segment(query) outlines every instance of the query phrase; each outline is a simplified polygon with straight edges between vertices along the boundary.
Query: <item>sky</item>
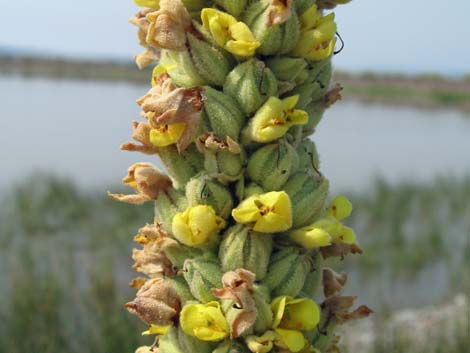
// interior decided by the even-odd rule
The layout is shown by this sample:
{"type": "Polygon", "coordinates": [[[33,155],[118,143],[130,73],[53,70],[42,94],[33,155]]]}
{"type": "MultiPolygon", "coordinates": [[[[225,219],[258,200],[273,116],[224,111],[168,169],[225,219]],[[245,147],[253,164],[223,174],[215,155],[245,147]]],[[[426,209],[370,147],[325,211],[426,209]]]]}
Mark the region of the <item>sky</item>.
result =
{"type": "MultiPolygon", "coordinates": [[[[451,75],[470,74],[470,47],[468,43],[470,36],[470,0],[452,0],[452,8],[448,1],[438,0],[387,0],[355,0],[335,10],[339,31],[345,42],[345,50],[335,57],[336,68],[357,72],[366,71],[413,73],[437,73],[451,75]]],[[[136,31],[126,20],[138,10],[132,0],[82,0],[73,2],[56,0],[26,0],[20,1],[0,0],[0,48],[18,48],[22,50],[49,53],[60,56],[87,58],[110,58],[129,59],[140,50],[136,40],[136,31]]]]}

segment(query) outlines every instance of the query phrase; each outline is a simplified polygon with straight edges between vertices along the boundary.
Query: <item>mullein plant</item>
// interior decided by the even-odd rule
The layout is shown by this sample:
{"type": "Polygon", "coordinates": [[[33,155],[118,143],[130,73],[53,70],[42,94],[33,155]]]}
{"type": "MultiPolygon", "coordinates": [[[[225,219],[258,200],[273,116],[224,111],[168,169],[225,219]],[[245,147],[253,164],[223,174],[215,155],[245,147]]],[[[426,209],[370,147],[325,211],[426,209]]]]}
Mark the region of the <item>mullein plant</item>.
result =
{"type": "Polygon", "coordinates": [[[131,165],[123,182],[136,191],[131,194],[110,194],[114,199],[132,204],[155,203],[155,220],[140,229],[134,239],[141,247],[133,251],[134,269],[144,275],[130,282],[138,294],[125,307],[149,326],[142,334],[155,336],[153,345],[137,348],[137,353],[288,353],[339,352],[336,327],[348,321],[368,316],[371,312],[365,305],[353,308],[356,297],[340,295],[347,278],[327,267],[327,259],[362,253],[353,230],[341,223],[351,214],[352,204],[342,195],[327,203],[329,182],[321,172],[316,146],[310,138],[327,108],[341,98],[339,85],[330,86],[337,31],[333,8],[345,0],[134,0],[142,8],[130,21],[138,27],[138,39],[145,50],[135,57],[138,67],[154,66],[150,90],[137,101],[142,119],[133,123],[133,142],[122,145],[122,149],[158,156],[166,170],[166,174],[148,162],[131,165]]]}

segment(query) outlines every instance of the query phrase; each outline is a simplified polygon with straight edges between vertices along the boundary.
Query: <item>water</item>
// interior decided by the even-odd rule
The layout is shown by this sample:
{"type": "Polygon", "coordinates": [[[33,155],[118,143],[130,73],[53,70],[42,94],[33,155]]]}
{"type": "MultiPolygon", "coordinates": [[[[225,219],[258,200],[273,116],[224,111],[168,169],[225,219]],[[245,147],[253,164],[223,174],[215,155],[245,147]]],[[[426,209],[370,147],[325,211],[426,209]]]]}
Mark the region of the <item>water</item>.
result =
{"type": "MultiPolygon", "coordinates": [[[[9,183],[16,181],[37,170],[47,171],[70,177],[80,185],[102,187],[113,185],[124,175],[128,166],[138,161],[155,161],[155,157],[119,151],[119,145],[129,140],[132,120],[138,120],[139,108],[133,101],[146,92],[148,87],[119,83],[88,82],[61,80],[27,79],[16,77],[0,77],[0,93],[3,101],[0,107],[1,127],[3,134],[1,139],[0,160],[3,167],[0,176],[0,189],[8,187],[9,183]]],[[[470,120],[460,113],[451,111],[424,111],[408,108],[368,106],[343,101],[328,111],[314,136],[323,162],[322,170],[337,190],[367,189],[374,177],[381,176],[390,181],[395,182],[405,179],[424,182],[433,179],[437,175],[463,175],[470,172],[470,138],[470,120]]]]}

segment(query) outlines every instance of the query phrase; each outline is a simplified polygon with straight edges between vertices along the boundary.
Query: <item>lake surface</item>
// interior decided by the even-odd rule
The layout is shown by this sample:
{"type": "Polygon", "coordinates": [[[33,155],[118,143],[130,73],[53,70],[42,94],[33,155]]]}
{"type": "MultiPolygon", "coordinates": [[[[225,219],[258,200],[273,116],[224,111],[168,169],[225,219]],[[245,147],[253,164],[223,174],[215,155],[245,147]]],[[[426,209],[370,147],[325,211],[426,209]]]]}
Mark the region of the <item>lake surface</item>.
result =
{"type": "MultiPolygon", "coordinates": [[[[0,77],[0,92],[1,96],[0,117],[2,131],[0,157],[2,168],[0,175],[0,189],[4,189],[14,182],[35,171],[45,171],[68,176],[84,186],[108,187],[114,185],[125,175],[127,167],[138,161],[156,161],[153,157],[119,151],[119,145],[129,140],[132,120],[138,120],[139,107],[133,102],[147,91],[148,87],[121,83],[114,83],[37,79],[28,79],[17,77],[0,77]]],[[[470,172],[470,118],[462,113],[451,111],[424,111],[408,108],[361,105],[353,102],[341,102],[328,111],[314,136],[322,161],[322,170],[336,190],[366,189],[377,176],[392,182],[407,180],[423,182],[434,179],[438,175],[462,176],[470,172]]]]}

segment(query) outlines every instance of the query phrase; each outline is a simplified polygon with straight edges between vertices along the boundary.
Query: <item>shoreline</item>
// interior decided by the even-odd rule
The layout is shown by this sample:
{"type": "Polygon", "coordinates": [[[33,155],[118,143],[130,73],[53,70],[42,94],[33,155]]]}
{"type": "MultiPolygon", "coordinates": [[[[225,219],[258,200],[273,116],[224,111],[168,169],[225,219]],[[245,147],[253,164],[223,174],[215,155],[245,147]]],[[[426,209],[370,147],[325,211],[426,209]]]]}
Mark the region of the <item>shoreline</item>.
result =
{"type": "MultiPolygon", "coordinates": [[[[349,73],[337,71],[334,78],[334,82],[339,82],[344,88],[343,99],[357,101],[365,103],[381,104],[391,106],[408,106],[420,109],[452,109],[470,113],[470,77],[455,79],[434,75],[422,75],[412,76],[396,74],[368,73],[349,73]]],[[[0,76],[18,75],[24,77],[36,77],[54,79],[69,79],[105,81],[119,81],[137,84],[147,84],[151,69],[138,70],[133,62],[76,60],[57,58],[46,58],[11,56],[0,56],[0,76]]]]}

